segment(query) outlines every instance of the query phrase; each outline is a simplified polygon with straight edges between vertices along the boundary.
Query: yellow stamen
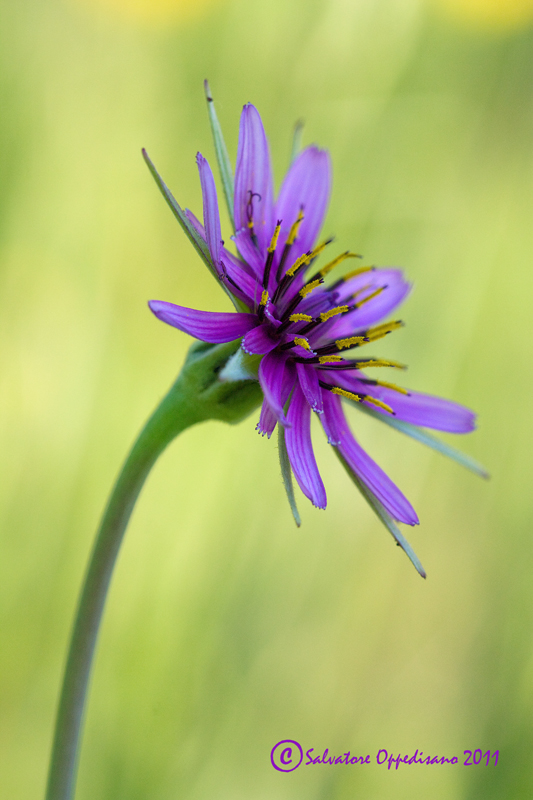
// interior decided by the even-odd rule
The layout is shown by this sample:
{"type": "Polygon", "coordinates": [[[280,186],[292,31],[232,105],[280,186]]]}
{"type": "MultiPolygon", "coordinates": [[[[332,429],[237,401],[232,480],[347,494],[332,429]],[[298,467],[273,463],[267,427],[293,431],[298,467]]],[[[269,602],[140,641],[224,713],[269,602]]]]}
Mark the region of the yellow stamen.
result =
{"type": "Polygon", "coordinates": [[[371,294],[364,298],[356,304],[355,305],[356,309],[360,307],[377,296],[383,292],[386,287],[382,286],[377,289],[372,293],[371,294]]]}
{"type": "Polygon", "coordinates": [[[340,350],[352,347],[356,345],[363,344],[365,341],[365,337],[361,336],[354,336],[349,338],[337,340],[335,342],[337,349],[340,350]]]}
{"type": "Polygon", "coordinates": [[[281,226],[281,224],[277,224],[268,249],[269,254],[274,252],[276,248],[281,226]]]}
{"type": "Polygon", "coordinates": [[[399,363],[399,362],[380,359],[369,359],[371,360],[358,362],[356,366],[357,369],[365,369],[371,367],[391,367],[401,369],[406,369],[406,365],[399,363]]]}
{"type": "MultiPolygon", "coordinates": [[[[342,254],[323,267],[318,273],[323,277],[335,268],[339,264],[346,259],[351,258],[355,258],[359,257],[357,254],[347,251],[342,254]]],[[[356,269],[356,273],[358,272],[356,269]]]]}
{"type": "Polygon", "coordinates": [[[299,337],[295,337],[295,339],[293,340],[295,344],[300,346],[304,348],[304,349],[308,351],[312,350],[308,342],[305,338],[299,337]]]}
{"type": "Polygon", "coordinates": [[[348,391],[339,387],[333,387],[330,391],[334,394],[342,396],[352,400],[356,402],[361,402],[362,398],[361,396],[348,391]]]}
{"type": "Polygon", "coordinates": [[[326,355],[324,356],[320,356],[319,359],[319,363],[322,364],[332,363],[340,361],[344,360],[343,359],[343,357],[338,355],[326,355]]]}
{"type": "Polygon", "coordinates": [[[317,279],[303,286],[299,293],[302,298],[304,298],[313,290],[322,283],[322,279],[317,279]]]}
{"type": "Polygon", "coordinates": [[[253,219],[250,219],[247,224],[249,229],[252,230],[253,230],[254,224],[253,219]]]}
{"type": "Polygon", "coordinates": [[[356,269],[350,272],[343,276],[343,281],[346,282],[352,278],[364,273],[371,271],[375,271],[375,266],[365,266],[356,269]]]}
{"type": "Polygon", "coordinates": [[[286,271],[286,276],[292,277],[299,268],[303,265],[309,263],[312,254],[308,254],[306,253],[296,260],[292,266],[286,271]]]}
{"type": "Polygon", "coordinates": [[[297,314],[292,314],[289,318],[290,323],[291,322],[298,322],[300,321],[311,322],[313,321],[313,317],[309,315],[296,313],[297,314]]]}
{"type": "Polygon", "coordinates": [[[403,322],[400,320],[396,320],[388,323],[385,323],[370,329],[366,333],[366,338],[370,341],[375,341],[396,330],[403,326],[403,322]]]}
{"type": "Polygon", "coordinates": [[[343,305],[344,306],[339,306],[332,309],[326,312],[322,312],[320,315],[321,322],[325,322],[331,318],[339,314],[345,313],[349,310],[349,306],[343,305]]]}
{"type": "Polygon", "coordinates": [[[314,259],[320,255],[324,250],[331,240],[326,240],[320,244],[311,252],[310,259],[314,259]]]}
{"type": "Polygon", "coordinates": [[[303,211],[300,209],[296,222],[292,225],[286,242],[287,245],[292,245],[295,240],[301,223],[304,217],[303,211]]]}
{"type": "Polygon", "coordinates": [[[269,298],[268,292],[267,290],[263,290],[261,300],[259,305],[262,306],[266,306],[267,302],[268,304],[269,298]]]}
{"type": "Polygon", "coordinates": [[[409,395],[408,391],[402,387],[397,386],[396,384],[382,381],[377,381],[377,385],[397,392],[404,395],[409,395]]]}
{"type": "Polygon", "coordinates": [[[385,410],[394,415],[393,409],[389,406],[378,399],[365,394],[364,400],[385,410]]]}

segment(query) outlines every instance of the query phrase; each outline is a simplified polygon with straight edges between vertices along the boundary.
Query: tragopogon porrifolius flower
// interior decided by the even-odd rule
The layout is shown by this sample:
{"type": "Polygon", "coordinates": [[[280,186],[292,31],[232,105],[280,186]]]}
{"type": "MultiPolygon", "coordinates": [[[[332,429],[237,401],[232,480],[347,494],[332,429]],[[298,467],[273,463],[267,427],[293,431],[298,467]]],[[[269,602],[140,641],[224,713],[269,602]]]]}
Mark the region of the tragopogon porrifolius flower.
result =
{"type": "MultiPolygon", "coordinates": [[[[403,325],[400,319],[386,319],[407,296],[410,286],[399,269],[358,266],[327,284],[329,274],[343,262],[353,265],[360,256],[351,252],[334,253],[332,258],[326,258],[333,240],[318,240],[328,204],[331,187],[331,164],[328,152],[312,145],[295,155],[275,199],[268,142],[259,113],[253,105],[245,104],[241,115],[235,179],[231,182],[231,170],[207,85],[206,87],[222,179],[234,230],[233,239],[238,255],[231,252],[222,242],[217,191],[209,162],[198,152],[197,159],[203,198],[203,226],[191,211],[180,209],[182,220],[195,235],[217,279],[234,301],[236,313],[221,313],[192,309],[159,300],[150,301],[150,308],[159,319],[203,341],[218,344],[241,339],[241,350],[220,374],[222,379],[257,376],[264,397],[257,429],[269,438],[277,425],[281,427],[282,446],[301,491],[317,508],[326,508],[326,491],[314,456],[310,430],[311,411],[318,416],[328,440],[367,499],[378,512],[400,544],[407,545],[392,520],[411,525],[418,524],[418,515],[402,492],[362,448],[350,430],[342,407],[345,400],[413,435],[419,426],[455,433],[468,433],[475,428],[475,413],[453,401],[409,391],[392,382],[374,378],[376,368],[403,369],[403,364],[366,354],[368,347],[403,325]]],[[[149,161],[150,166],[169,200],[169,193],[149,161]]],[[[409,547],[405,547],[422,574],[421,566],[409,547]]],[[[296,508],[289,488],[291,505],[296,508]]]]}

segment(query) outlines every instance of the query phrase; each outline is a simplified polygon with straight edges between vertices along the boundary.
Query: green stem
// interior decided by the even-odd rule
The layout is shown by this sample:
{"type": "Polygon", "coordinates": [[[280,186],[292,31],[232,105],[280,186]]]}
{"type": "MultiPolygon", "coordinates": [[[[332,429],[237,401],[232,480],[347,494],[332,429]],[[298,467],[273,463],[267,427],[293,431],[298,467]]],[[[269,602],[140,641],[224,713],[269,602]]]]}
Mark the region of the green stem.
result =
{"type": "Polygon", "coordinates": [[[112,492],[99,529],[81,594],[74,624],[57,715],[46,800],[71,800],[74,791],[80,735],[90,674],[101,620],[113,570],[124,534],[136,501],[150,470],[163,450],[181,432],[195,423],[211,418],[237,422],[253,410],[261,399],[257,384],[242,381],[231,385],[221,383],[217,378],[220,369],[239,342],[215,347],[196,345],[192,348],[184,368],[177,381],[145,425],[126,460],[112,492]]]}

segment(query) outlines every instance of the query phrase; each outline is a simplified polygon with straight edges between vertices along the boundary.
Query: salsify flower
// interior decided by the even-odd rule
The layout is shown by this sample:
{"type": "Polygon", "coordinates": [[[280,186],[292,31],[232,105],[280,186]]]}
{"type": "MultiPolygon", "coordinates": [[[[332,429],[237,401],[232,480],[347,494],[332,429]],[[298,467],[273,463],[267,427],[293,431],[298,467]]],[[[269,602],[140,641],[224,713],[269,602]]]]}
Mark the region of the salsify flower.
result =
{"type": "MultiPolygon", "coordinates": [[[[326,508],[326,491],[314,456],[310,426],[312,413],[316,414],[330,443],[354,480],[422,574],[421,566],[392,520],[414,526],[419,520],[414,507],[383,470],[371,459],[350,430],[343,408],[345,401],[458,458],[455,452],[423,433],[417,426],[455,433],[468,433],[475,428],[475,413],[454,402],[407,390],[388,380],[373,377],[384,368],[403,369],[403,364],[366,354],[370,346],[402,326],[402,321],[388,317],[409,293],[410,286],[399,269],[359,266],[358,255],[348,251],[327,256],[333,240],[318,240],[328,204],[331,185],[331,164],[328,152],[311,145],[294,157],[275,199],[268,142],[258,110],[251,104],[245,105],[241,113],[235,180],[231,182],[231,170],[209,92],[206,87],[222,179],[235,232],[232,237],[239,255],[232,253],[222,242],[217,191],[209,162],[198,152],[197,159],[203,198],[203,224],[188,210],[183,212],[144,155],[178,218],[236,307],[235,314],[190,309],[164,301],[150,301],[150,309],[161,320],[207,343],[226,343],[241,338],[241,354],[237,376],[242,378],[243,361],[258,362],[257,377],[264,396],[257,430],[269,438],[277,425],[282,427],[280,442],[301,491],[319,509],[326,508]],[[341,264],[354,267],[328,284],[330,273],[341,264]]],[[[291,489],[289,498],[299,524],[291,489]]],[[[480,472],[465,456],[462,462],[480,472]]],[[[233,375],[228,365],[226,377],[233,375]]]]}

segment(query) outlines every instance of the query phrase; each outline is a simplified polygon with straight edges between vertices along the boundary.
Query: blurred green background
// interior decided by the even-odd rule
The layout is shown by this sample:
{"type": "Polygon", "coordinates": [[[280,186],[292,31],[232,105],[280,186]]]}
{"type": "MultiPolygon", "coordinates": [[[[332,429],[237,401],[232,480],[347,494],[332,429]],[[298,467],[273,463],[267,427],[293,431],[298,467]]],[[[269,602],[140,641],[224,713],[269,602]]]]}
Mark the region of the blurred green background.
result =
{"type": "Polygon", "coordinates": [[[361,441],[416,505],[422,525],[406,532],[429,574],[423,582],[367,508],[316,428],[316,453],[328,492],[328,511],[316,511],[300,496],[301,530],[292,521],[279,474],[276,444],[255,434],[255,414],[236,428],[213,422],[189,430],[166,451],[141,495],[114,578],[96,660],[81,759],[77,800],[268,799],[287,800],[518,798],[533,796],[533,607],[531,349],[532,256],[533,8],[532,0],[215,0],[192,3],[178,0],[3,0],[0,4],[0,384],[1,648],[0,797],[25,800],[42,796],[59,683],[75,603],[97,523],[113,479],[133,438],[180,368],[190,339],[157,321],[145,307],[150,297],[211,310],[230,310],[229,302],[198,260],[158,192],[139,154],[144,145],[181,203],[199,212],[201,198],[194,157],[198,149],[214,161],[202,88],[209,77],[233,160],[241,105],[252,100],[264,115],[278,183],[287,165],[293,122],[305,118],[304,140],[330,148],[334,167],[334,192],[324,232],[335,233],[339,252],[351,247],[378,265],[401,264],[416,287],[401,313],[409,325],[375,352],[409,362],[408,386],[462,401],[481,414],[478,432],[452,441],[483,462],[494,475],[489,484],[354,410],[353,426],[361,441]],[[422,766],[309,767],[282,775],[269,764],[272,745],[288,737],[318,751],[375,755],[378,750],[460,757],[465,749],[500,750],[498,767],[422,766]]]}

